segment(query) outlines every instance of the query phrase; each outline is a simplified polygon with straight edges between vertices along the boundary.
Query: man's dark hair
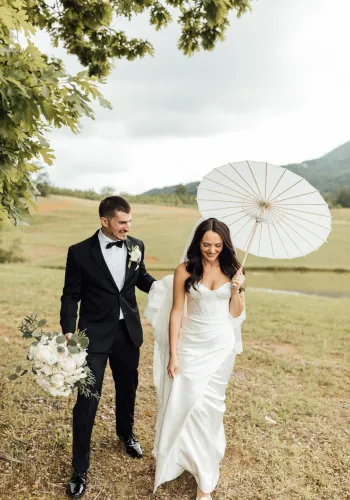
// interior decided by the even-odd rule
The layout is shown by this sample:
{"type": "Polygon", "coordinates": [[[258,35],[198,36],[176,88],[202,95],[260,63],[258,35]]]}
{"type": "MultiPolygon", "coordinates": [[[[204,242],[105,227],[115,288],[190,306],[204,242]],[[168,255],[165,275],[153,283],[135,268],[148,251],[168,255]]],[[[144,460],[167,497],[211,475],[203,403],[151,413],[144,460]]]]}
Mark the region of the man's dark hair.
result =
{"type": "Polygon", "coordinates": [[[131,212],[131,208],[129,204],[126,200],[119,196],[109,196],[104,199],[100,202],[99,209],[99,216],[109,219],[113,218],[118,211],[123,212],[128,214],[131,212]]]}

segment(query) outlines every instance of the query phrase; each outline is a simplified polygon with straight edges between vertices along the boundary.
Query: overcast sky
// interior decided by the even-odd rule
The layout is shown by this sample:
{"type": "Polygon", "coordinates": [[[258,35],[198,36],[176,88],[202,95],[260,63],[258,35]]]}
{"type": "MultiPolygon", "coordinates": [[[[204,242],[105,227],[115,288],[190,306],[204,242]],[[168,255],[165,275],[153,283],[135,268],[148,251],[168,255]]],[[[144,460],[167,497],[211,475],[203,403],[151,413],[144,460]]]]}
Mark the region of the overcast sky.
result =
{"type": "MultiPolygon", "coordinates": [[[[338,0],[332,3],[327,0],[257,0],[253,12],[238,19],[233,16],[226,40],[210,53],[202,52],[189,59],[176,50],[179,30],[176,24],[158,34],[148,27],[146,17],[133,20],[127,28],[129,34],[148,37],[155,46],[155,56],[132,62],[116,61],[116,66],[102,90],[113,106],[112,112],[96,106],[96,121],[84,120],[84,129],[77,137],[68,130],[55,131],[51,136],[57,159],[54,166],[48,168],[49,177],[56,186],[86,189],[113,186],[117,192],[140,193],[151,188],[199,180],[212,169],[230,161],[257,160],[278,164],[298,162],[320,156],[350,139],[349,123],[350,109],[350,68],[349,61],[350,32],[348,25],[350,14],[350,0],[338,0]]],[[[61,55],[72,73],[80,69],[75,58],[65,56],[64,51],[51,49],[44,34],[38,38],[41,49],[61,55]]]]}

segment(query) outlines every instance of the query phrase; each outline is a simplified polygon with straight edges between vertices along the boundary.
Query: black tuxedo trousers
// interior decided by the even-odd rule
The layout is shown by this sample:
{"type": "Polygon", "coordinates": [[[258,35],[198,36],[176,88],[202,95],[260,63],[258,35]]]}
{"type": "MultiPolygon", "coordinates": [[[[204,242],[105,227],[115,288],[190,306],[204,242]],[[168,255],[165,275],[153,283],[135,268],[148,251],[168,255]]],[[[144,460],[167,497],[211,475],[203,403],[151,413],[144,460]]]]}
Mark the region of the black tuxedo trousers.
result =
{"type": "MultiPolygon", "coordinates": [[[[87,361],[95,376],[96,382],[93,391],[101,395],[104,375],[108,360],[111,368],[115,386],[115,400],[116,434],[127,437],[131,436],[134,422],[134,412],[138,379],[138,366],[140,349],[132,343],[125,326],[125,322],[121,320],[115,333],[115,339],[108,352],[88,354],[87,361]]],[[[72,464],[75,470],[85,471],[89,468],[90,458],[90,442],[98,404],[98,400],[94,398],[88,398],[79,394],[73,412],[73,457],[72,464]]]]}

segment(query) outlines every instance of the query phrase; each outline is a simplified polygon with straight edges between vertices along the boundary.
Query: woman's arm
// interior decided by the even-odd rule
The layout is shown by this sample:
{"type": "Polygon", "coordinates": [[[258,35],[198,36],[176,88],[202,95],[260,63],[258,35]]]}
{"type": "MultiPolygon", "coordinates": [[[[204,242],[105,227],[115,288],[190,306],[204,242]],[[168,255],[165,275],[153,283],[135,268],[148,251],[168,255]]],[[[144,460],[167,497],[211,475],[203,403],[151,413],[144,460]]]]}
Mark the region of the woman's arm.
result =
{"type": "Polygon", "coordinates": [[[244,309],[245,305],[245,299],[244,292],[239,293],[240,288],[244,283],[245,277],[241,268],[231,280],[231,298],[229,307],[230,313],[233,318],[239,317],[244,309]]]}
{"type": "Polygon", "coordinates": [[[230,304],[229,308],[231,316],[234,318],[239,317],[244,309],[245,303],[245,301],[244,292],[241,292],[241,293],[237,290],[232,289],[230,304]]]}
{"type": "Polygon", "coordinates": [[[169,332],[169,340],[170,358],[168,368],[168,374],[172,379],[179,372],[179,365],[177,353],[177,346],[184,313],[185,293],[184,283],[187,278],[188,274],[186,270],[185,264],[182,264],[176,268],[174,276],[173,305],[170,313],[169,332]]]}

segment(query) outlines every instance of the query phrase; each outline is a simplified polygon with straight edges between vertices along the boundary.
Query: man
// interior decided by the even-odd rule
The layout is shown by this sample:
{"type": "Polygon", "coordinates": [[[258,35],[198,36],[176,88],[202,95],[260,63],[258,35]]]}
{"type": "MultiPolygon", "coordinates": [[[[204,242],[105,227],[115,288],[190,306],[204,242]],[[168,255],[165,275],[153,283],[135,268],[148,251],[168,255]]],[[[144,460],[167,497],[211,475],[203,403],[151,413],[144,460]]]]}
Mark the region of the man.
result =
{"type": "MultiPolygon", "coordinates": [[[[70,247],[68,251],[64,288],[61,300],[61,324],[63,332],[68,339],[76,329],[78,302],[80,306],[78,329],[86,331],[89,341],[87,361],[95,376],[96,382],[92,391],[101,394],[102,386],[107,360],[109,360],[115,384],[116,394],[116,432],[129,456],[136,458],[142,458],[142,450],[133,433],[135,398],[138,382],[138,368],[140,349],[143,339],[142,327],[135,295],[135,286],[148,294],[155,279],[147,273],[144,263],[144,245],[142,241],[128,236],[132,220],[130,205],[122,197],[110,196],[101,201],[99,208],[101,227],[91,238],[70,247]]],[[[73,412],[73,473],[66,492],[70,497],[77,498],[82,496],[86,488],[86,478],[89,465],[90,443],[98,402],[96,398],[87,398],[79,393],[73,412]]]]}

